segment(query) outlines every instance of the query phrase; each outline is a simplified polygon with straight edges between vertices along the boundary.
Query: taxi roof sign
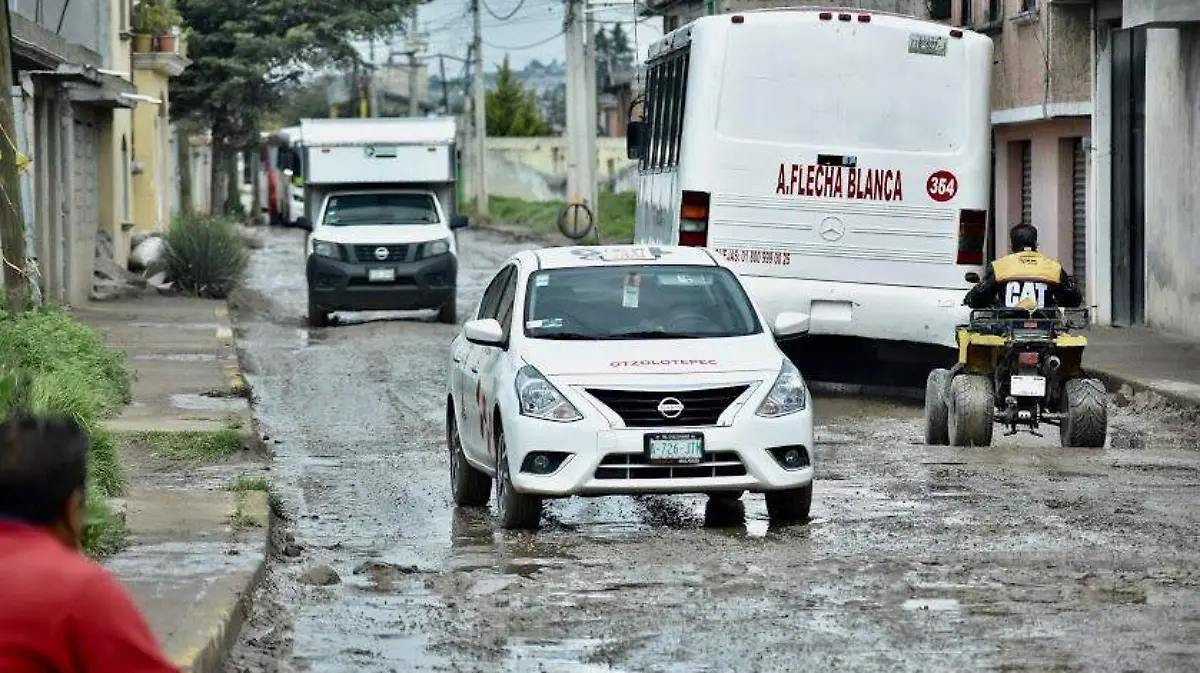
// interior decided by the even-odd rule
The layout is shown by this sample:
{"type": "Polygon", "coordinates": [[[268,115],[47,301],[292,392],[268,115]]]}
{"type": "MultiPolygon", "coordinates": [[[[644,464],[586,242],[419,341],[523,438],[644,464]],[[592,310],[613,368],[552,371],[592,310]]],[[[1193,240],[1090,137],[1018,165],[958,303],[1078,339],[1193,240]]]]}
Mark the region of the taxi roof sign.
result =
{"type": "Polygon", "coordinates": [[[658,259],[658,255],[648,247],[638,246],[622,246],[620,247],[611,247],[603,249],[601,253],[601,259],[605,261],[654,261],[658,259]]]}

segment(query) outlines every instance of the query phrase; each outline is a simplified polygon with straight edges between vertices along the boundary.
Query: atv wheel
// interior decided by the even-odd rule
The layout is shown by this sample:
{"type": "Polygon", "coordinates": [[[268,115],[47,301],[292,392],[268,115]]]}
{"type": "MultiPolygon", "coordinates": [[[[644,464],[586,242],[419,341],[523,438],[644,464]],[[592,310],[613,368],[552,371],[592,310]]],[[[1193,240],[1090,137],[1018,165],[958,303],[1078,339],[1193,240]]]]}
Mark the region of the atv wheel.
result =
{"type": "Polygon", "coordinates": [[[329,323],[329,313],[322,310],[315,304],[310,296],[308,302],[308,313],[307,320],[309,327],[318,328],[328,327],[329,323]]]}
{"type": "Polygon", "coordinates": [[[994,425],[994,392],[990,381],[987,377],[979,375],[959,375],[954,378],[951,384],[948,405],[948,427],[949,443],[954,446],[989,446],[992,440],[994,425]]]}
{"type": "Polygon", "coordinates": [[[811,481],[808,485],[798,488],[765,492],[767,512],[771,523],[785,523],[804,522],[809,520],[813,487],[811,481]]]}
{"type": "Polygon", "coordinates": [[[466,459],[457,427],[453,404],[450,402],[447,411],[447,443],[450,456],[451,488],[454,502],[457,506],[478,507],[485,505],[490,497],[492,484],[489,476],[473,467],[466,459]]]}
{"type": "Polygon", "coordinates": [[[1102,382],[1095,379],[1070,379],[1065,382],[1064,413],[1060,429],[1061,443],[1063,447],[1101,448],[1105,444],[1107,432],[1107,392],[1102,382]]]}
{"type": "Polygon", "coordinates": [[[511,479],[505,437],[502,429],[497,429],[496,443],[497,453],[496,478],[496,498],[497,516],[503,529],[516,529],[535,530],[539,527],[543,504],[543,499],[515,491],[511,479]]]}
{"type": "Polygon", "coordinates": [[[448,324],[457,324],[457,295],[455,292],[444,305],[438,310],[437,319],[439,323],[448,324]]]}
{"type": "Polygon", "coordinates": [[[945,369],[935,369],[928,374],[925,392],[924,421],[924,440],[927,445],[934,445],[943,446],[949,444],[948,416],[949,412],[946,397],[947,382],[949,377],[949,371],[945,369]]]}

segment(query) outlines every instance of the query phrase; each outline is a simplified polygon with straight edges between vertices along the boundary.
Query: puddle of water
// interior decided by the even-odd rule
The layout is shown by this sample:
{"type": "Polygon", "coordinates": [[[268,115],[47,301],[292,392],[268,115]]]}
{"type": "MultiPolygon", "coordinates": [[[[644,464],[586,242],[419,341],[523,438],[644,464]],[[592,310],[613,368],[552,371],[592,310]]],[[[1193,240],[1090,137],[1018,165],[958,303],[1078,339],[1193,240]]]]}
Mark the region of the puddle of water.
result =
{"type": "Polygon", "coordinates": [[[191,394],[176,394],[171,396],[172,405],[178,408],[188,410],[217,411],[239,411],[248,409],[248,402],[245,398],[233,397],[225,398],[191,394]]]}
{"type": "Polygon", "coordinates": [[[131,357],[132,360],[155,361],[192,362],[201,362],[216,361],[218,357],[214,354],[198,353],[178,353],[176,354],[142,354],[131,357]]]}

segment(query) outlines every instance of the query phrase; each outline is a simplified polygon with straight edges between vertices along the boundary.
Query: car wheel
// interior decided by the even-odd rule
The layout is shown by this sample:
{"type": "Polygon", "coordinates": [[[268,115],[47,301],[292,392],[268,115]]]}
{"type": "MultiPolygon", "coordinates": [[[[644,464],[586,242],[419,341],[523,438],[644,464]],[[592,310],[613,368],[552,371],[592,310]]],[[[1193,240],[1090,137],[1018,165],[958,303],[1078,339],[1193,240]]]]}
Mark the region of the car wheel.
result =
{"type": "Polygon", "coordinates": [[[710,499],[717,500],[738,500],[742,498],[745,493],[744,489],[734,491],[717,491],[709,492],[706,494],[710,499]]]}
{"type": "Polygon", "coordinates": [[[308,309],[307,322],[310,327],[319,328],[327,327],[329,323],[329,313],[323,310],[313,302],[311,295],[308,300],[308,309]]]}
{"type": "Polygon", "coordinates": [[[457,324],[457,293],[455,292],[450,298],[439,310],[437,316],[438,323],[449,324],[457,324]]]}
{"type": "Polygon", "coordinates": [[[495,441],[497,458],[496,469],[496,499],[497,515],[502,528],[508,530],[516,529],[527,530],[535,530],[539,527],[543,503],[542,498],[517,492],[514,488],[511,479],[505,436],[502,428],[497,428],[495,441]]]}
{"type": "Polygon", "coordinates": [[[811,481],[808,485],[799,488],[765,492],[765,497],[768,515],[771,522],[785,523],[804,522],[809,519],[813,487],[811,481]]]}
{"type": "Polygon", "coordinates": [[[486,505],[490,497],[492,484],[490,476],[472,467],[465,457],[457,427],[453,404],[451,401],[447,410],[447,444],[449,448],[451,488],[454,502],[457,506],[476,507],[486,505]]]}

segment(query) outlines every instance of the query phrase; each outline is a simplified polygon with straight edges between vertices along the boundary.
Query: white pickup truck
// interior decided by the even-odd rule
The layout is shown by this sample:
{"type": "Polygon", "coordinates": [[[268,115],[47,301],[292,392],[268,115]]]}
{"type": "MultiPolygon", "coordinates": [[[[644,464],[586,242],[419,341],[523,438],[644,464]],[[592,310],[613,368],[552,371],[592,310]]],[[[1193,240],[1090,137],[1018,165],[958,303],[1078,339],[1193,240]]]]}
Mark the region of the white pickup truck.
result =
{"type": "Polygon", "coordinates": [[[440,323],[457,323],[457,248],[454,231],[468,225],[467,217],[456,214],[457,158],[455,144],[455,121],[451,118],[304,119],[300,121],[305,171],[305,214],[296,221],[297,226],[310,232],[307,241],[308,322],[313,327],[327,326],[331,312],[436,309],[440,323]]]}

